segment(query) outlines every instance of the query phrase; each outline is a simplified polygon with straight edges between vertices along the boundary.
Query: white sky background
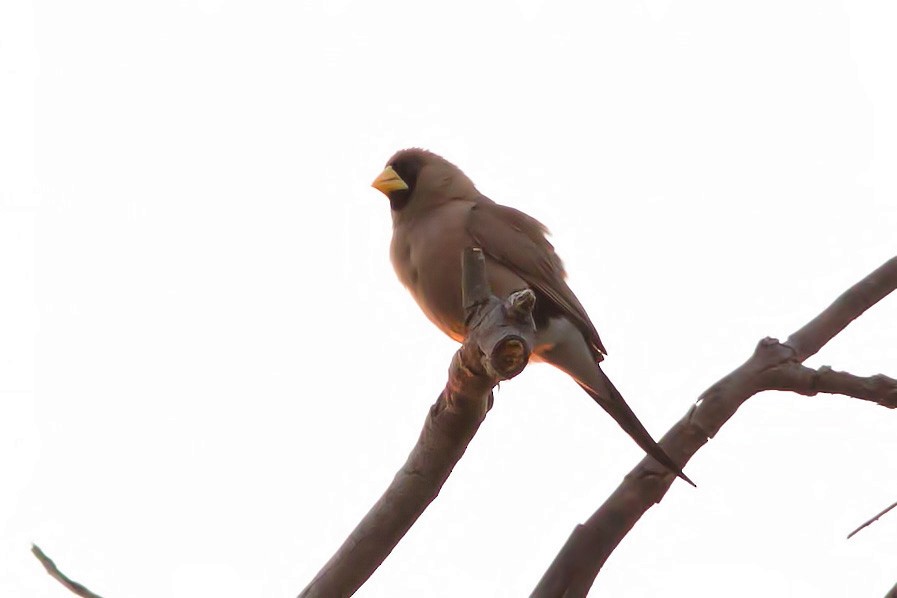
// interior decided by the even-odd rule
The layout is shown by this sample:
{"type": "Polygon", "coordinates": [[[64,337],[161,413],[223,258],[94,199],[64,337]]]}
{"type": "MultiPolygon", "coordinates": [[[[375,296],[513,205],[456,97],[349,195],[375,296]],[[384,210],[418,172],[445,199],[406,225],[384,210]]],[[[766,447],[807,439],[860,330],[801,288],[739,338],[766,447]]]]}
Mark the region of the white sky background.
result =
{"type": "MultiPolygon", "coordinates": [[[[397,2],[25,2],[11,0],[0,12],[0,596],[69,596],[28,553],[31,541],[41,545],[65,572],[106,597],[293,596],[308,582],[386,487],[416,439],[428,408],[441,390],[454,346],[427,321],[395,278],[387,256],[391,225],[387,201],[368,185],[394,150],[413,145],[428,147],[463,167],[486,195],[543,219],[611,353],[605,367],[648,428],[659,437],[709,385],[745,360],[763,335],[787,337],[856,281],[897,253],[897,40],[891,3],[829,1],[544,3],[534,0],[488,4],[397,2]]],[[[625,540],[599,576],[595,593],[604,596],[882,596],[897,580],[897,515],[890,515],[848,542],[847,532],[897,498],[897,414],[854,399],[767,393],[751,399],[686,468],[700,489],[678,483],[625,540]]],[[[525,596],[576,525],[591,514],[641,456],[637,446],[575,385],[547,366],[537,365],[500,389],[496,405],[441,494],[358,596],[525,596]]],[[[897,298],[890,296],[808,362],[865,375],[897,372],[897,298]]]]}

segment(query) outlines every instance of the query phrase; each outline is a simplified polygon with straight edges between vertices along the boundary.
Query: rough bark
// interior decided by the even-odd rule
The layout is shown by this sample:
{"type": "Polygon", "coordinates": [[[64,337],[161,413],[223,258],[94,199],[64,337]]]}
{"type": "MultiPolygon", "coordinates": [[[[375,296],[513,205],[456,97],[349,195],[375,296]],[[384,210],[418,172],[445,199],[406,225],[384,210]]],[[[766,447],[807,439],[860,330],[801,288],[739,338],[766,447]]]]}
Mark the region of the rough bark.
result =
{"type": "MultiPolygon", "coordinates": [[[[680,421],[664,435],[659,444],[675,461],[684,465],[735,413],[744,402],[758,392],[766,390],[787,390],[810,396],[820,392],[841,394],[874,402],[889,408],[897,408],[897,380],[881,375],[864,378],[823,367],[817,370],[803,366],[802,362],[817,352],[852,321],[897,288],[897,257],[891,259],[845,292],[815,318],[794,333],[783,343],[770,337],[761,340],[750,358],[703,393],[680,421]]],[[[577,598],[586,596],[602,566],[613,551],[646,511],[661,500],[676,478],[669,472],[659,473],[647,456],[626,476],[621,484],[586,522],[576,527],[531,594],[535,598],[577,598]]]]}

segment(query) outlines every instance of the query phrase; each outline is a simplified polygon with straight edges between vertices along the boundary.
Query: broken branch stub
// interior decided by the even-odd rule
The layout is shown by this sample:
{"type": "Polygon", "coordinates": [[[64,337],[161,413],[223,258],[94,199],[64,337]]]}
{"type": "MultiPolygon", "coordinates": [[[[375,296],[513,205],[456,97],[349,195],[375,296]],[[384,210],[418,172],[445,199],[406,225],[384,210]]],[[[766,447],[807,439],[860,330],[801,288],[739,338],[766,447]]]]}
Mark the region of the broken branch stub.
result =
{"type": "Polygon", "coordinates": [[[530,290],[519,291],[503,301],[492,295],[486,276],[484,257],[481,250],[470,248],[463,253],[462,272],[462,292],[467,321],[467,337],[452,360],[446,385],[436,402],[430,409],[417,443],[385,492],[329,560],[300,594],[300,598],[344,598],[352,595],[380,565],[437,495],[484,420],[491,405],[491,390],[499,381],[515,376],[526,364],[532,347],[535,329],[532,314],[535,297],[530,290]]]}
{"type": "Polygon", "coordinates": [[[469,334],[469,339],[481,350],[482,356],[480,360],[489,376],[502,380],[510,379],[522,372],[528,362],[533,347],[535,326],[532,314],[535,303],[535,294],[529,289],[518,290],[503,301],[493,295],[486,275],[484,254],[480,248],[466,248],[462,256],[462,297],[469,334]]]}

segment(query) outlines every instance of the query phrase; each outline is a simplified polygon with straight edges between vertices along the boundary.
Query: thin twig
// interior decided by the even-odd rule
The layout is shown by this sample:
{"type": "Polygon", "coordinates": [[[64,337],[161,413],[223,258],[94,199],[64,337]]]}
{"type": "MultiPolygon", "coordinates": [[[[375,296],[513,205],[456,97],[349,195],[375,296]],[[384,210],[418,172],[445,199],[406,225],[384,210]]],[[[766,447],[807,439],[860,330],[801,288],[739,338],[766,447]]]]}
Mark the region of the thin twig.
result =
{"type": "Polygon", "coordinates": [[[872,518],[865,522],[853,531],[847,536],[847,540],[851,538],[856,534],[863,529],[867,527],[879,519],[897,506],[897,502],[895,502],[889,506],[879,513],[872,518]]]}
{"type": "Polygon", "coordinates": [[[59,581],[65,587],[78,596],[85,598],[101,598],[99,595],[94,593],[81,584],[72,580],[60,571],[54,562],[36,545],[32,543],[32,552],[44,567],[49,575],[59,581]]]}

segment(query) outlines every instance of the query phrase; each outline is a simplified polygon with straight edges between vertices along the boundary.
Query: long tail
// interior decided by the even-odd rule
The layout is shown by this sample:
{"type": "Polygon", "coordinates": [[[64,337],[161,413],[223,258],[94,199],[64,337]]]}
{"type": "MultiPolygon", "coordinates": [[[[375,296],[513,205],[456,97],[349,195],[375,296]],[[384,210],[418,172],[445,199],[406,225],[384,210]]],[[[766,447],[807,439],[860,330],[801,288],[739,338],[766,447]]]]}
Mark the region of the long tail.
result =
{"type": "Polygon", "coordinates": [[[680,466],[675,463],[652,437],[645,428],[619,392],[599,366],[596,366],[598,377],[604,388],[593,389],[579,381],[580,386],[602,407],[645,452],[692,486],[696,486],[685,474],[680,466]]]}

